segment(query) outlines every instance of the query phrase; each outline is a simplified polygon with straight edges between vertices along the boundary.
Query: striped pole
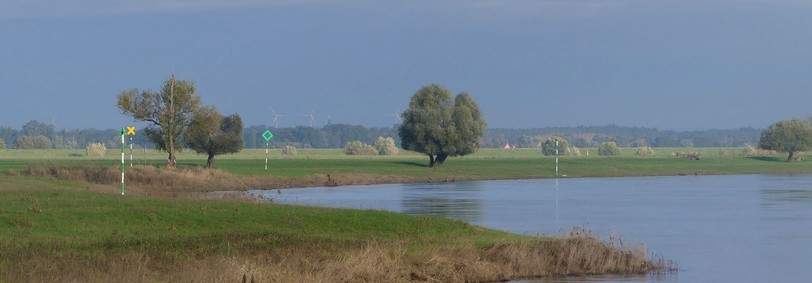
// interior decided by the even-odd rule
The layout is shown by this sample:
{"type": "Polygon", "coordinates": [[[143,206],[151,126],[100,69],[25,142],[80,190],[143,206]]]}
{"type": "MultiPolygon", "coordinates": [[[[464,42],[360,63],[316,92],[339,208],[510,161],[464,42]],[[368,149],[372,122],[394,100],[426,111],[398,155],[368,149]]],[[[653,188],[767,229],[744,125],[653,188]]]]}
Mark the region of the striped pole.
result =
{"type": "Polygon", "coordinates": [[[560,141],[556,140],[556,149],[555,154],[556,156],[555,161],[556,165],[555,169],[556,177],[558,177],[559,169],[559,157],[558,159],[559,151],[559,142],[560,141]]]}
{"type": "Polygon", "coordinates": [[[134,166],[133,165],[133,139],[131,134],[130,136],[130,167],[134,166]]]}
{"type": "Polygon", "coordinates": [[[124,139],[125,130],[123,127],[121,130],[121,194],[124,195],[124,181],[125,161],[125,137],[124,139]]]}
{"type": "Polygon", "coordinates": [[[266,142],[265,160],[265,170],[269,169],[268,168],[268,162],[269,146],[269,142],[266,142]]]}

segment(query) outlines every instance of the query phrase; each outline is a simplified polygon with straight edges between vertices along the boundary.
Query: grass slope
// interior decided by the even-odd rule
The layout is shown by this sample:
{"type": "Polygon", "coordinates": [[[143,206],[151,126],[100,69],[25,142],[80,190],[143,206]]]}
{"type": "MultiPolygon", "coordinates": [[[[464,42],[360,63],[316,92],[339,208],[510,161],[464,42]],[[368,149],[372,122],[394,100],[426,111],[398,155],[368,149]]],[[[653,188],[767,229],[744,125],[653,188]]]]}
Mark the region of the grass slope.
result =
{"type": "Polygon", "coordinates": [[[126,282],[194,281],[234,282],[245,276],[263,281],[492,281],[524,277],[615,272],[643,272],[656,266],[645,260],[645,251],[622,250],[589,238],[552,239],[523,236],[473,226],[463,222],[431,217],[417,217],[381,211],[336,209],[216,200],[163,199],[97,193],[85,183],[25,177],[0,178],[0,274],[0,282],[39,281],[126,282]]]}

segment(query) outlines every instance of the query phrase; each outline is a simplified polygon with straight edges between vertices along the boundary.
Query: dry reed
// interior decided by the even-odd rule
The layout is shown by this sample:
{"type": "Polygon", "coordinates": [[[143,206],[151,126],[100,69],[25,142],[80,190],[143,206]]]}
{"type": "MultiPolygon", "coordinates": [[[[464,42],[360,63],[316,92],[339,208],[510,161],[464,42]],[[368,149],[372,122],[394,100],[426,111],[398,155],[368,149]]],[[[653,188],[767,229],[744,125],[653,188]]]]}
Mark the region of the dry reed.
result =
{"type": "Polygon", "coordinates": [[[604,274],[640,274],[663,267],[646,259],[645,250],[620,248],[585,234],[575,234],[562,238],[530,241],[522,243],[500,243],[487,247],[465,246],[407,253],[404,248],[396,244],[370,243],[361,247],[327,247],[323,250],[288,248],[271,251],[254,251],[231,255],[216,255],[186,258],[182,260],[152,258],[142,253],[135,252],[93,259],[67,259],[56,255],[31,257],[17,262],[11,270],[0,270],[0,276],[12,281],[58,282],[149,282],[160,281],[183,282],[258,282],[490,282],[517,279],[604,274]]]}

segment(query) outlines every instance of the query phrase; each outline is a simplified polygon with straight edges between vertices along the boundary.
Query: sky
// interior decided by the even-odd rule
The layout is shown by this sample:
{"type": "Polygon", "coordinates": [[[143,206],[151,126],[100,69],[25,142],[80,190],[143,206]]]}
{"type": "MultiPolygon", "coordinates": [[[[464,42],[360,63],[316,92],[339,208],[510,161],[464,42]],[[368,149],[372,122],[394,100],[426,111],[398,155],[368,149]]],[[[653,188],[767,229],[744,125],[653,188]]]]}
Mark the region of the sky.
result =
{"type": "Polygon", "coordinates": [[[446,86],[452,93],[468,92],[478,103],[489,127],[516,128],[610,124],[675,130],[728,129],[744,127],[763,128],[779,120],[812,115],[812,2],[785,0],[716,0],[694,1],[624,0],[429,0],[376,1],[368,0],[72,0],[0,0],[0,125],[18,128],[29,120],[53,122],[58,129],[117,128],[135,123],[116,108],[116,95],[127,89],[157,90],[170,75],[195,82],[204,104],[216,106],[222,114],[240,113],[245,125],[271,125],[276,111],[280,128],[309,124],[311,111],[318,127],[330,122],[382,127],[396,123],[393,114],[406,110],[411,96],[423,85],[434,83],[446,86]]]}

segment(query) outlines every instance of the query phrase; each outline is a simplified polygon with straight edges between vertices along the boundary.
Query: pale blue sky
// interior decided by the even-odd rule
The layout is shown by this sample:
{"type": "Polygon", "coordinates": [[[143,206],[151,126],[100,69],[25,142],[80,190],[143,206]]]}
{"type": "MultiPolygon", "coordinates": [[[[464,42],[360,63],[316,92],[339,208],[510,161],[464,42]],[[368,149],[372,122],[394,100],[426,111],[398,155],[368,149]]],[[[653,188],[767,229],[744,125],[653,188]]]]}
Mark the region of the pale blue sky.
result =
{"type": "Polygon", "coordinates": [[[622,0],[449,0],[445,1],[289,0],[119,0],[0,0],[0,126],[19,127],[28,120],[55,121],[58,128],[117,128],[132,121],[115,108],[115,95],[128,88],[156,89],[173,71],[178,78],[194,80],[205,103],[217,106],[225,114],[240,112],[246,125],[271,124],[270,107],[289,116],[280,118],[280,126],[308,125],[309,118],[302,116],[313,109],[318,126],[325,125],[329,114],[334,122],[388,127],[395,121],[386,115],[405,108],[411,95],[424,84],[439,82],[455,92],[468,91],[479,103],[490,126],[512,128],[612,124],[682,130],[719,128],[764,127],[780,119],[812,115],[812,1],[717,0],[691,1],[622,0]]]}

